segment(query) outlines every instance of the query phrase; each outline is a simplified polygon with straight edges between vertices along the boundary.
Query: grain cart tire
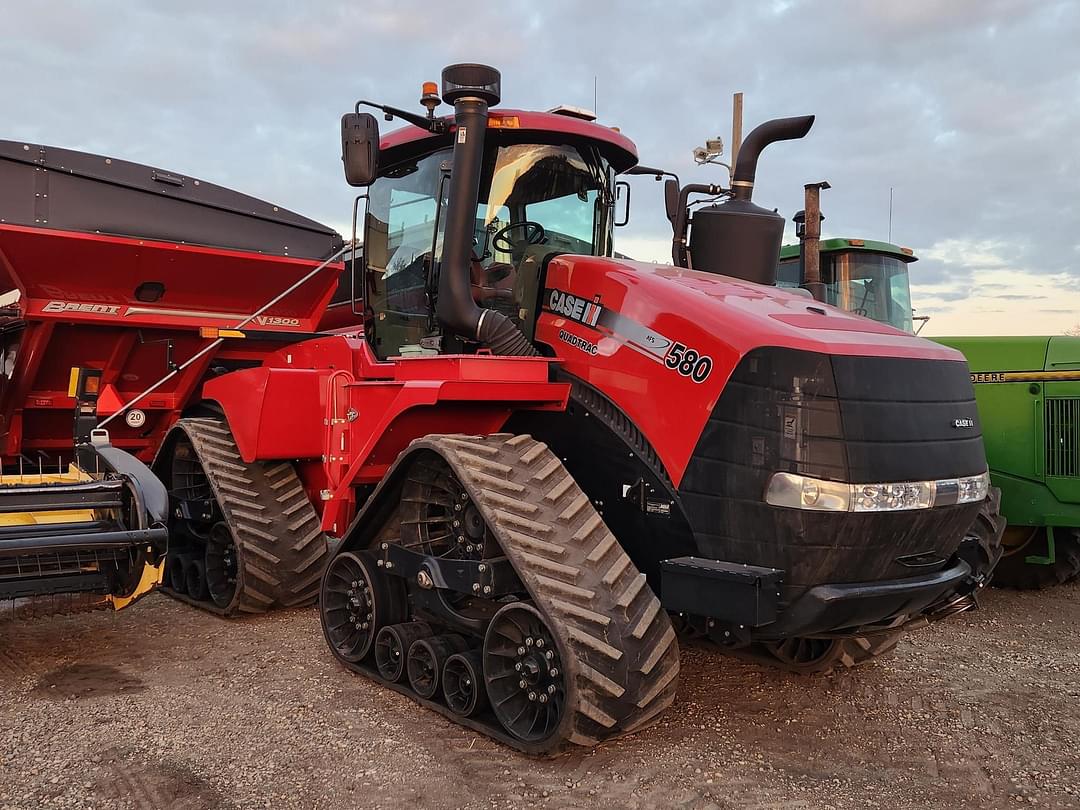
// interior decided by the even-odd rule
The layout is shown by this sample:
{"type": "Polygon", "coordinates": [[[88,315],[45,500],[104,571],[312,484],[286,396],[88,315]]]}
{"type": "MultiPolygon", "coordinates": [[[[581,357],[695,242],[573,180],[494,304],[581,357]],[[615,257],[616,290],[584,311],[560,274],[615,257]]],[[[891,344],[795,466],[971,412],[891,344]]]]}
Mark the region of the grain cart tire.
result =
{"type": "Polygon", "coordinates": [[[1080,575],[1080,530],[1057,529],[1054,536],[1055,544],[1054,562],[1049,564],[1026,562],[1028,556],[1044,557],[1048,551],[1048,540],[1045,527],[1009,527],[1006,531],[1005,553],[995,569],[993,582],[996,586],[1022,590],[1034,590],[1064,584],[1080,575]]]}
{"type": "Polygon", "coordinates": [[[224,418],[183,418],[177,422],[154,462],[154,470],[168,485],[173,506],[169,530],[200,545],[198,557],[206,562],[212,586],[202,600],[172,592],[195,605],[219,614],[256,613],[314,603],[330,549],[318,517],[292,464],[284,461],[244,462],[224,418]]]}

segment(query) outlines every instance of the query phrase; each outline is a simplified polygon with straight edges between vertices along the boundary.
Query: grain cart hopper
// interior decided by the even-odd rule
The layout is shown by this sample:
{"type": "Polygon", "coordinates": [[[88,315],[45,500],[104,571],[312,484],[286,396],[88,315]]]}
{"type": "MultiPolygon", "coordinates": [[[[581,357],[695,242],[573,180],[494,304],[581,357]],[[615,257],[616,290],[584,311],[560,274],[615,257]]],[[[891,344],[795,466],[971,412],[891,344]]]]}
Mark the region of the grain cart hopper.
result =
{"type": "MultiPolygon", "coordinates": [[[[266,203],[183,175],[115,159],[20,142],[0,141],[0,287],[6,304],[0,313],[4,366],[0,382],[0,447],[5,473],[0,490],[0,604],[27,616],[104,605],[125,606],[169,575],[177,592],[214,593],[204,601],[226,610],[313,597],[321,565],[272,588],[259,587],[252,562],[239,589],[232,545],[214,545],[220,516],[192,447],[206,432],[216,458],[229,451],[212,442],[214,403],[202,400],[201,385],[229,370],[260,364],[259,357],[302,331],[313,331],[335,283],[330,273],[250,323],[258,338],[243,342],[243,351],[208,352],[200,330],[235,325],[341,247],[340,237],[330,230],[266,203]],[[170,572],[162,571],[170,522],[170,572]],[[211,416],[211,420],[180,421],[182,414],[211,416]],[[158,453],[156,475],[147,467],[158,453]]],[[[240,481],[232,456],[222,459],[228,481],[240,481]]],[[[259,553],[259,537],[246,538],[248,556],[259,553]]],[[[325,557],[325,545],[313,512],[311,522],[325,557]]],[[[296,565],[296,554],[281,554],[281,566],[296,565]]]]}

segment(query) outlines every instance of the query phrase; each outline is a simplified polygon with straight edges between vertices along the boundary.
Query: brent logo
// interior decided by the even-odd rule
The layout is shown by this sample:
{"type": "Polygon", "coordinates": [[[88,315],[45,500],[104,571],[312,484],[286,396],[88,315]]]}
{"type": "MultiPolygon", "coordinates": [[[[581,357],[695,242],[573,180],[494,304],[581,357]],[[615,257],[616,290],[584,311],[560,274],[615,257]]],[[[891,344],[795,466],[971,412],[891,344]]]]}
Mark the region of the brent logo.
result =
{"type": "Polygon", "coordinates": [[[953,427],[959,429],[968,429],[973,428],[975,424],[974,419],[970,418],[955,418],[952,423],[953,427]]]}

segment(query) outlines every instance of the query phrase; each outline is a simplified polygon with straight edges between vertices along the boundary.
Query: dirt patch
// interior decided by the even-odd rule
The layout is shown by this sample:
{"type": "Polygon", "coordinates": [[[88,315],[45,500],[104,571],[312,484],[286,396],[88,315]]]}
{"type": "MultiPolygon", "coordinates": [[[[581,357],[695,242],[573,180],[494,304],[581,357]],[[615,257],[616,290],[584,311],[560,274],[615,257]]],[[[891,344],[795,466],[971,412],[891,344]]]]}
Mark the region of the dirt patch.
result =
{"type": "Polygon", "coordinates": [[[98,664],[78,663],[48,673],[41,677],[34,690],[34,695],[57,700],[78,699],[142,691],[146,688],[141,679],[126,674],[116,667],[98,664]]]}
{"type": "Polygon", "coordinates": [[[139,810],[214,810],[232,807],[212,786],[184,766],[169,760],[154,762],[111,750],[102,759],[108,766],[105,773],[95,784],[96,793],[111,806],[118,804],[129,804],[139,810]]]}
{"type": "Polygon", "coordinates": [[[548,760],[530,760],[337,666],[325,647],[315,610],[305,608],[229,623],[156,594],[123,614],[89,614],[0,629],[0,749],[0,808],[48,807],[192,810],[215,807],[330,808],[647,808],[658,807],[777,810],[1047,807],[1080,810],[1080,595],[1079,584],[1038,593],[989,592],[981,610],[911,633],[890,656],[871,666],[830,676],[801,677],[721,655],[707,646],[684,645],[679,698],[656,726],[613,743],[548,760]]]}

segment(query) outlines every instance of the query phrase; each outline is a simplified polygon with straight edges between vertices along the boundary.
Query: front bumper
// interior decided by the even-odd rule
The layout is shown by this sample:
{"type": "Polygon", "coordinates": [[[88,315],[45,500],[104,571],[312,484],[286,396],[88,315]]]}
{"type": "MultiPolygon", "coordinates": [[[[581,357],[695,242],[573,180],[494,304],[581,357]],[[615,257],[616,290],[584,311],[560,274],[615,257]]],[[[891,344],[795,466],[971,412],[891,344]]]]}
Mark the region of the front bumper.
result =
{"type": "Polygon", "coordinates": [[[669,611],[706,619],[710,628],[731,628],[733,636],[761,640],[839,633],[870,625],[880,625],[900,618],[911,619],[927,613],[954,595],[970,593],[978,585],[968,561],[955,557],[943,569],[917,576],[863,583],[837,583],[821,584],[803,591],[790,603],[781,602],[783,571],[697,558],[681,558],[662,562],[661,602],[669,611]]]}

